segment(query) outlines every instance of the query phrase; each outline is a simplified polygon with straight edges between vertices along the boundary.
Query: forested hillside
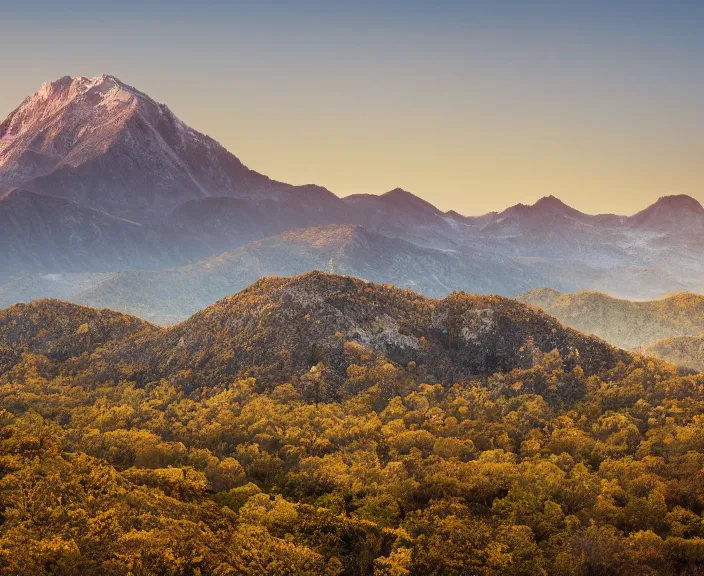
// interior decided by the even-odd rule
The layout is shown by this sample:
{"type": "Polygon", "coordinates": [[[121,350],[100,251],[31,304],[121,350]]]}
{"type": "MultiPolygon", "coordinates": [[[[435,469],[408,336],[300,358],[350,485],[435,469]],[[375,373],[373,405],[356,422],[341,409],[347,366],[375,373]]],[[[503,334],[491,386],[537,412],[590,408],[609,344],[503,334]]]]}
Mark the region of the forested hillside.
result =
{"type": "MultiPolygon", "coordinates": [[[[328,374],[328,397],[337,398],[337,385],[348,373],[350,347],[362,346],[371,353],[404,365],[414,361],[427,381],[449,383],[459,378],[486,376],[496,371],[531,365],[530,353],[525,345],[530,341],[536,348],[546,352],[557,348],[571,367],[580,366],[590,375],[621,361],[630,362],[629,355],[597,339],[565,327],[545,313],[510,299],[454,292],[445,299],[435,300],[393,286],[368,283],[355,278],[312,272],[291,278],[265,278],[236,294],[221,300],[171,329],[154,331],[145,337],[125,339],[105,351],[106,367],[120,363],[129,364],[139,381],[159,379],[181,371],[188,376],[182,384],[187,387],[221,385],[235,377],[255,376],[262,387],[269,387],[293,375],[302,375],[319,362],[326,363],[328,374]]],[[[102,379],[113,377],[108,371],[96,376],[102,379]]]]}
{"type": "Polygon", "coordinates": [[[643,353],[665,359],[674,364],[683,368],[699,372],[704,371],[704,334],[697,336],[685,336],[669,338],[657,341],[647,346],[643,349],[643,353]]]}
{"type": "Polygon", "coordinates": [[[517,298],[521,301],[537,306],[569,326],[604,339],[614,345],[626,349],[635,349],[666,338],[697,335],[704,331],[704,296],[698,294],[686,293],[677,294],[656,300],[636,301],[620,299],[596,292],[579,292],[571,294],[562,294],[555,290],[543,288],[528,291],[517,298]]]}
{"type": "Polygon", "coordinates": [[[183,575],[495,575],[700,574],[704,568],[704,375],[682,376],[669,364],[630,354],[567,328],[540,311],[513,301],[455,293],[444,300],[430,300],[408,291],[317,273],[291,279],[265,279],[168,330],[123,315],[50,301],[12,307],[0,315],[0,514],[0,574],[183,575]]]}

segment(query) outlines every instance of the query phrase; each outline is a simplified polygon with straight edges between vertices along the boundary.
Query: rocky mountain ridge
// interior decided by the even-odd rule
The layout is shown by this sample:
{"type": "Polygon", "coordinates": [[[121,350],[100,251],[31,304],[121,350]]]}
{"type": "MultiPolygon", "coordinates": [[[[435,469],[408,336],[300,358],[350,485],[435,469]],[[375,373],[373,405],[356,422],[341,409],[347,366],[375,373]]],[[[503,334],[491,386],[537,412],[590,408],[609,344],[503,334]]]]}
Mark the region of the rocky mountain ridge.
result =
{"type": "Polygon", "coordinates": [[[378,357],[423,371],[425,380],[446,383],[534,365],[534,354],[557,350],[569,367],[580,366],[588,376],[633,360],[630,355],[596,338],[571,330],[541,311],[510,299],[454,292],[442,300],[429,299],[411,291],[320,272],[311,272],[291,278],[266,278],[233,295],[219,301],[172,328],[163,329],[120,313],[47,300],[11,307],[0,314],[0,338],[7,364],[18,360],[21,352],[44,351],[57,342],[72,341],[72,347],[61,346],[63,358],[89,353],[100,343],[100,366],[120,366],[124,373],[143,382],[180,374],[187,389],[226,383],[236,377],[254,376],[262,388],[292,374],[307,378],[321,361],[327,368],[326,378],[332,394],[347,372],[348,366],[363,357],[378,357]]]}

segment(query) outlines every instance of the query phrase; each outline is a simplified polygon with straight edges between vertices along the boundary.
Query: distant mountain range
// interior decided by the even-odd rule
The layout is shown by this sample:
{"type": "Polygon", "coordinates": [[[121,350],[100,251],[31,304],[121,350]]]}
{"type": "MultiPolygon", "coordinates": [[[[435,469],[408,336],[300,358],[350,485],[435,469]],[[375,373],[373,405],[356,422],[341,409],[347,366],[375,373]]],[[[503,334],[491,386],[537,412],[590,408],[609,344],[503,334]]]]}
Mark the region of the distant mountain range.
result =
{"type": "Polygon", "coordinates": [[[479,293],[495,293],[504,291],[519,292],[543,281],[530,267],[512,258],[467,252],[447,251],[421,247],[400,238],[391,238],[355,225],[329,225],[296,230],[253,242],[239,248],[174,269],[126,271],[112,274],[82,274],[43,276],[20,276],[0,287],[0,308],[21,300],[50,296],[97,307],[105,307],[140,316],[156,323],[167,324],[178,322],[219,299],[238,291],[264,276],[294,276],[312,270],[340,273],[380,283],[390,283],[402,288],[409,288],[433,297],[442,297],[457,289],[479,293]]]}
{"type": "Polygon", "coordinates": [[[551,197],[475,218],[444,211],[400,188],[381,195],[354,195],[342,199],[319,185],[294,186],[273,180],[250,169],[212,139],[185,125],[164,105],[110,75],[93,78],[63,78],[43,85],[0,125],[0,306],[49,295],[124,310],[161,322],[174,322],[263,276],[296,274],[310,270],[332,270],[415,289],[433,297],[442,297],[457,289],[513,296],[535,287],[549,286],[560,291],[596,290],[627,298],[654,298],[673,291],[704,292],[704,209],[693,197],[669,195],[634,216],[586,215],[551,197]]]}

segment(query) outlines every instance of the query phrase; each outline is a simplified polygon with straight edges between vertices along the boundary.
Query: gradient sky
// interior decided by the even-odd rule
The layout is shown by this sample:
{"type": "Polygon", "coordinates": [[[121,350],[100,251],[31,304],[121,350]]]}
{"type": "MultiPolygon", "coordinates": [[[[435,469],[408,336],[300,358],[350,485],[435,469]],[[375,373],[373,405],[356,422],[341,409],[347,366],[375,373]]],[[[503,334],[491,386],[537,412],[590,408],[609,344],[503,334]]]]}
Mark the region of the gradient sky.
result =
{"type": "Polygon", "coordinates": [[[114,2],[0,0],[0,116],[4,117],[44,81],[64,76],[112,74],[165,103],[189,125],[214,137],[250,167],[282,181],[323,185],[340,195],[362,192],[381,193],[400,185],[441,207],[474,215],[552,194],[583,211],[633,213],[664,194],[687,193],[704,202],[704,1],[519,2],[418,1],[203,1],[199,2],[118,0],[114,2]]]}

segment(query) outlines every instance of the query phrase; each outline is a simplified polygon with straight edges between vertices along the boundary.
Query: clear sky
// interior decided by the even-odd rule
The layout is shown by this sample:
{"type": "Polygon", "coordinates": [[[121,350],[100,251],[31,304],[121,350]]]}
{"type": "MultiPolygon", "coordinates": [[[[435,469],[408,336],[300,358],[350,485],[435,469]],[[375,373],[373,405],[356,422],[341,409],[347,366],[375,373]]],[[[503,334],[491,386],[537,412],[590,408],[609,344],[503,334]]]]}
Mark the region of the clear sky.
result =
{"type": "Polygon", "coordinates": [[[189,125],[214,137],[249,166],[281,181],[322,184],[340,195],[362,192],[379,193],[400,186],[442,207],[473,215],[554,194],[582,211],[632,213],[665,194],[687,193],[704,202],[704,1],[452,1],[385,0],[348,2],[302,0],[274,1],[66,1],[0,0],[0,116],[4,117],[43,82],[63,76],[112,74],[165,103],[189,125]]]}

